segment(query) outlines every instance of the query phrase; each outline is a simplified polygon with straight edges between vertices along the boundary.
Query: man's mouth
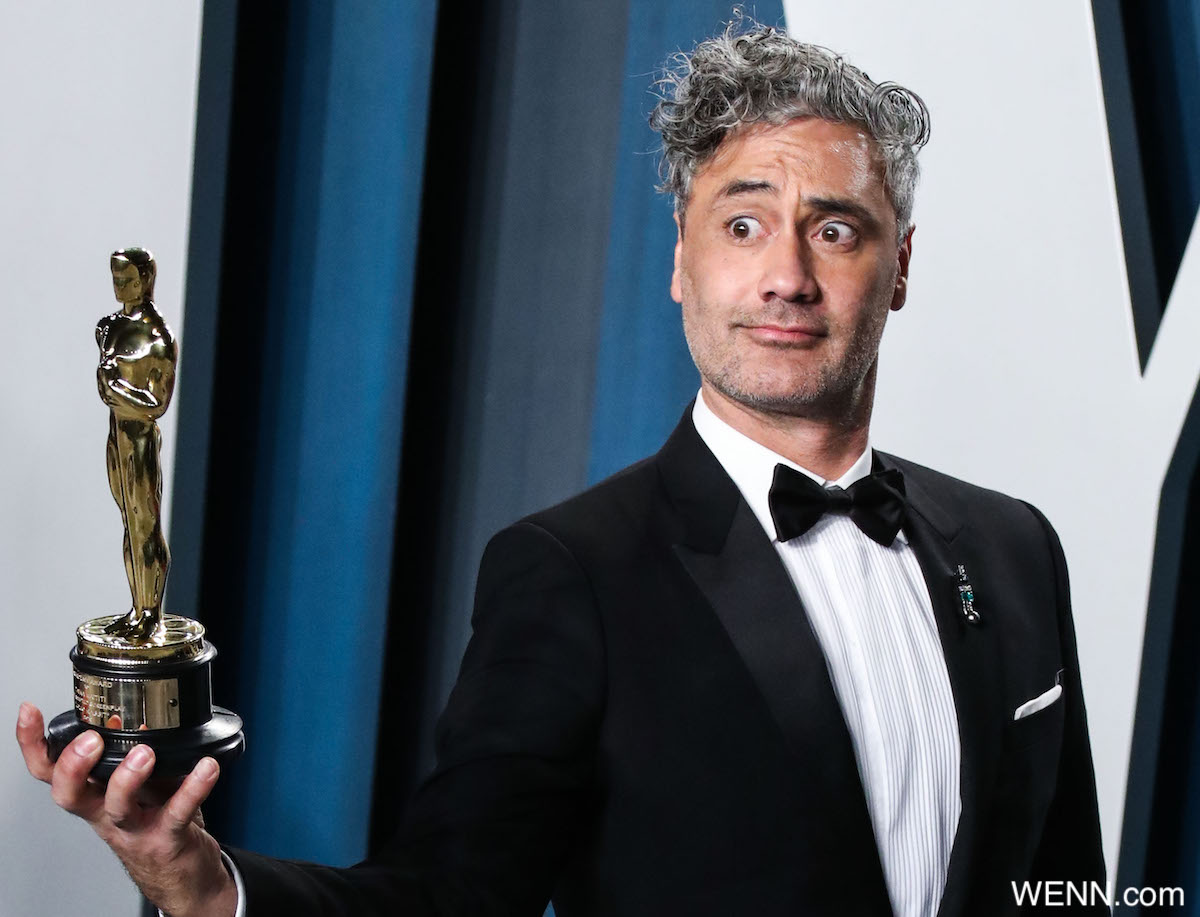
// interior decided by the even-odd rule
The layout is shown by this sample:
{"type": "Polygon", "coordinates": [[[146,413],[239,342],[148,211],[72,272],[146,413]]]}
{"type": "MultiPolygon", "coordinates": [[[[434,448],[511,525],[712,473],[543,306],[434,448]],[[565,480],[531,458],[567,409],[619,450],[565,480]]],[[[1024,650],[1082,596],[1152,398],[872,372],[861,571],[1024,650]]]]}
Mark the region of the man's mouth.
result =
{"type": "Polygon", "coordinates": [[[826,330],[815,325],[774,323],[757,324],[740,326],[753,338],[765,343],[804,343],[827,335],[826,330]]]}

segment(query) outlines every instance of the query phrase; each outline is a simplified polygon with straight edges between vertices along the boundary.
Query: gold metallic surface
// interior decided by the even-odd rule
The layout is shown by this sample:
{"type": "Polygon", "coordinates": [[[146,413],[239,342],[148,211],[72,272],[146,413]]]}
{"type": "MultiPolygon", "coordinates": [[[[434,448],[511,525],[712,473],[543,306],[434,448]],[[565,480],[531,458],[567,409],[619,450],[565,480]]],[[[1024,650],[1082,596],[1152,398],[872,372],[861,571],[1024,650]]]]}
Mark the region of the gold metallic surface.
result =
{"type": "Polygon", "coordinates": [[[99,320],[95,336],[101,353],[96,377],[100,397],[110,410],[107,462],[109,484],[124,521],[124,560],[132,598],[130,612],[109,620],[102,634],[88,634],[89,642],[103,644],[110,637],[112,647],[161,643],[164,632],[161,605],[170,559],[161,524],[162,471],[160,465],[161,434],[156,421],[166,410],[173,391],[178,351],[174,336],[152,302],[156,268],[152,253],[138,247],[112,253],[110,264],[115,295],[123,308],[99,320]]]}
{"type": "Polygon", "coordinates": [[[117,636],[111,632],[112,625],[126,616],[118,615],[97,618],[84,622],[77,630],[77,648],[80,655],[124,665],[136,666],[153,661],[160,663],[185,660],[200,655],[204,646],[204,628],[199,622],[180,616],[168,614],[162,616],[161,625],[146,639],[134,639],[117,636]]]}
{"type": "Polygon", "coordinates": [[[96,376],[100,397],[110,412],[106,460],[110,490],[120,512],[124,530],[123,552],[131,599],[129,612],[92,618],[76,628],[76,644],[70,654],[74,675],[74,708],[55,716],[47,726],[47,752],[55,761],[80,733],[98,728],[104,740],[102,751],[90,774],[97,782],[107,780],[136,745],[147,744],[155,751],[155,777],[184,777],[202,757],[210,755],[223,763],[239,756],[245,746],[241,718],[212,704],[211,663],[217,654],[199,621],[163,612],[163,600],[170,559],[161,519],[162,479],[159,420],[168,408],[174,386],[179,346],[152,300],[156,269],[152,254],[138,247],[113,252],[110,262],[114,293],[122,308],[98,321],[95,334],[100,353],[96,376]]]}
{"type": "Polygon", "coordinates": [[[75,708],[78,718],[89,725],[128,730],[173,728],[180,725],[179,681],[175,678],[163,678],[144,680],[97,676],[76,671],[74,676],[75,684],[75,708]]]}

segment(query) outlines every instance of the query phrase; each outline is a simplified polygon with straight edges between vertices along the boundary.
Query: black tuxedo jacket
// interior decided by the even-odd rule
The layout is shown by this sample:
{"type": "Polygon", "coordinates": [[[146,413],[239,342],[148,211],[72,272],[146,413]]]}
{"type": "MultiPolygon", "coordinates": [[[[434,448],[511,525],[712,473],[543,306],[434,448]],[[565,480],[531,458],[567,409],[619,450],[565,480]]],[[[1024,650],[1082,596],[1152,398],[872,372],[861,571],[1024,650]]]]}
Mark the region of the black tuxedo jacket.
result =
{"type": "MultiPolygon", "coordinates": [[[[850,738],[821,651],[787,572],[755,516],[692,426],[689,411],[661,452],[559,506],[527,518],[495,536],[481,561],[471,641],[438,731],[438,767],[416,796],[395,843],[379,856],[348,870],[293,863],[232,850],[247,887],[248,916],[352,914],[540,915],[551,895],[559,917],[648,915],[887,915],[889,902],[850,738]]],[[[1063,555],[1052,529],[1038,511],[1019,501],[879,453],[877,462],[903,470],[910,499],[908,533],[931,594],[957,710],[962,745],[961,810],[940,916],[1016,914],[1011,881],[1104,880],[1095,789],[1063,555]],[[959,563],[969,572],[981,621],[965,621],[954,575],[959,563]],[[1014,709],[1057,682],[1064,694],[1048,708],[1015,722],[1014,709]]]]}

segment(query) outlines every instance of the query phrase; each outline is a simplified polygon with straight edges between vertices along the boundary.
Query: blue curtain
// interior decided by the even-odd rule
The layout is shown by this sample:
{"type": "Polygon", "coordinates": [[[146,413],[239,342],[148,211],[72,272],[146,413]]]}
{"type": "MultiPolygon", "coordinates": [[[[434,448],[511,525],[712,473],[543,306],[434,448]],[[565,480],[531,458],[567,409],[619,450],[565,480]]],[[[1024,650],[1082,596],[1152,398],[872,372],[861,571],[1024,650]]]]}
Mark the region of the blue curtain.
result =
{"type": "MultiPolygon", "coordinates": [[[[245,584],[238,634],[237,710],[246,721],[248,753],[230,769],[223,839],[267,853],[337,864],[349,864],[366,855],[391,566],[435,10],[435,5],[369,4],[296,4],[287,23],[273,223],[267,273],[267,318],[261,352],[259,420],[243,449],[254,457],[245,584]]],[[[258,302],[224,303],[222,321],[232,310],[263,308],[258,302]]]]}
{"type": "Polygon", "coordinates": [[[1122,4],[1131,91],[1151,232],[1160,308],[1165,307],[1200,204],[1200,3],[1195,0],[1166,0],[1160,3],[1146,4],[1127,1],[1122,4]]]}

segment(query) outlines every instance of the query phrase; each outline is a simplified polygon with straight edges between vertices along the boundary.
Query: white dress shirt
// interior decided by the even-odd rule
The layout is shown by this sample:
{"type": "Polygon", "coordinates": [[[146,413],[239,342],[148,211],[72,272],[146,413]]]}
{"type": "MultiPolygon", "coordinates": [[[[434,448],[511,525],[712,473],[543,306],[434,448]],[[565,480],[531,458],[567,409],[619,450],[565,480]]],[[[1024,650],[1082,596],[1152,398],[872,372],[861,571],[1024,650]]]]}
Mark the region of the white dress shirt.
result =
{"type": "Polygon", "coordinates": [[[785,543],[778,540],[768,504],[775,465],[784,463],[825,486],[847,487],[871,473],[872,453],[870,446],[838,481],[828,481],[762,446],[719,419],[698,394],[692,416],[696,430],[733,481],[767,533],[792,580],[825,657],[832,684],[850,734],[893,910],[897,917],[934,917],[939,907],[960,812],[960,742],[955,705],[926,583],[903,529],[891,546],[883,547],[862,533],[846,515],[825,514],[810,531],[785,543]]]}

